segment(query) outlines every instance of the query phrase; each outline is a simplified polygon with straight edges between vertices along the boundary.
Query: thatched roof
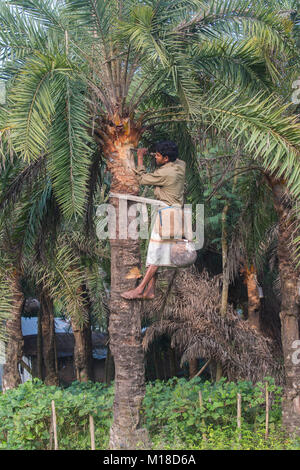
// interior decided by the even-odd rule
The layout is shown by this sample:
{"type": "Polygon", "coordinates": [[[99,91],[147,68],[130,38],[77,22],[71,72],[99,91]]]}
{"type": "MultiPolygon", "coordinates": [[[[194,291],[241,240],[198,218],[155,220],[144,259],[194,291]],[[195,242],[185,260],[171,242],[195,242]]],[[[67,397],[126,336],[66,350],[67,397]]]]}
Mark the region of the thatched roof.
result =
{"type": "MultiPolygon", "coordinates": [[[[73,356],[74,352],[74,335],[71,333],[56,333],[55,337],[58,357],[69,356],[73,356]]],[[[37,335],[28,335],[24,337],[24,356],[37,356],[37,335]]],[[[95,351],[100,359],[99,351],[100,351],[106,348],[107,339],[107,335],[100,333],[92,332],[92,340],[93,356],[95,351]]]]}
{"type": "Polygon", "coordinates": [[[168,284],[153,301],[149,301],[145,306],[145,314],[156,317],[157,321],[147,329],[143,343],[145,350],[158,335],[167,334],[171,337],[171,346],[179,348],[182,352],[182,363],[188,360],[199,357],[214,360],[222,364],[223,369],[228,378],[232,380],[239,379],[251,380],[255,382],[266,376],[273,375],[280,384],[283,376],[280,360],[280,352],[275,351],[275,346],[273,341],[259,332],[246,321],[240,318],[232,306],[228,305],[226,316],[221,316],[219,309],[221,302],[221,276],[210,277],[205,270],[200,275],[195,268],[177,270],[175,277],[170,272],[168,284]]]}

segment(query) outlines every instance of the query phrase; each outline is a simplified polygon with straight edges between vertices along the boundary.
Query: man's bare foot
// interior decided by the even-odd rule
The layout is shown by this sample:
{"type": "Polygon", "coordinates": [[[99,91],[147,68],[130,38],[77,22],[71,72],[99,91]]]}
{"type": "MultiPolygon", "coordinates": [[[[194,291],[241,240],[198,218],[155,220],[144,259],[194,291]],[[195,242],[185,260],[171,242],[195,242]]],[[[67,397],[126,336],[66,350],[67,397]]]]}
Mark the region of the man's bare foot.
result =
{"type": "Polygon", "coordinates": [[[142,292],[138,289],[133,289],[120,294],[122,298],[129,300],[141,299],[142,301],[143,297],[143,290],[142,292]]]}

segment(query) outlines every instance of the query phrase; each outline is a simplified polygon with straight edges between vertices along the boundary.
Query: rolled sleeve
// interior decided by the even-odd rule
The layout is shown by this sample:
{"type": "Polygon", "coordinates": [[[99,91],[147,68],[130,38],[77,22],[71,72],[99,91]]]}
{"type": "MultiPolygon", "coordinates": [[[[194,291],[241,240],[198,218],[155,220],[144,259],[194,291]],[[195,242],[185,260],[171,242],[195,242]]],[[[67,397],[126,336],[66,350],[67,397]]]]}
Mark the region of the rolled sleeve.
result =
{"type": "Polygon", "coordinates": [[[142,166],[135,169],[133,170],[136,174],[138,178],[139,184],[145,185],[162,186],[165,184],[166,179],[165,175],[162,174],[159,169],[156,170],[152,173],[147,173],[145,168],[146,167],[142,166]]]}

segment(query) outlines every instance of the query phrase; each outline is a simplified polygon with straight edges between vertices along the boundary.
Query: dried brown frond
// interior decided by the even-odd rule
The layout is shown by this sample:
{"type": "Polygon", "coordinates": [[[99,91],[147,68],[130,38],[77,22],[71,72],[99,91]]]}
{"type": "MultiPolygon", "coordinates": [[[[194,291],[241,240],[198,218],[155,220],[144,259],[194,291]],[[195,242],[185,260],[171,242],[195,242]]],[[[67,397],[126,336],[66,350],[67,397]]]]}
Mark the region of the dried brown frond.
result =
{"type": "Polygon", "coordinates": [[[230,380],[243,379],[255,382],[269,375],[275,377],[278,383],[282,382],[283,373],[278,350],[275,352],[275,344],[271,339],[264,336],[237,315],[232,306],[228,305],[226,316],[221,316],[219,309],[221,302],[221,276],[210,277],[205,270],[200,274],[193,268],[179,270],[173,280],[173,286],[166,301],[165,290],[161,291],[155,300],[147,304],[147,314],[156,317],[157,321],[147,329],[143,343],[144,348],[147,349],[150,343],[157,337],[163,334],[168,334],[171,338],[171,346],[179,349],[182,353],[181,363],[199,357],[214,360],[222,364],[223,371],[230,380]]]}

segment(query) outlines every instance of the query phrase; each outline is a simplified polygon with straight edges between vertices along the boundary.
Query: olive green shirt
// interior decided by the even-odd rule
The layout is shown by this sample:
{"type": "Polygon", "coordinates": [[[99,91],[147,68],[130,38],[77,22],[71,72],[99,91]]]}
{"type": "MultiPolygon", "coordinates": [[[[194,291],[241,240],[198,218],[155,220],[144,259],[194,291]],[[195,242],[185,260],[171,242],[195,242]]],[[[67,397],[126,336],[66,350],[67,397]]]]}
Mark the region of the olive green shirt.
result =
{"type": "Polygon", "coordinates": [[[184,189],[186,165],[184,161],[177,159],[173,162],[169,162],[159,167],[152,173],[147,173],[144,166],[140,166],[133,171],[137,174],[140,185],[151,185],[155,186],[154,193],[156,198],[164,202],[170,206],[183,206],[184,202],[184,189]]]}

